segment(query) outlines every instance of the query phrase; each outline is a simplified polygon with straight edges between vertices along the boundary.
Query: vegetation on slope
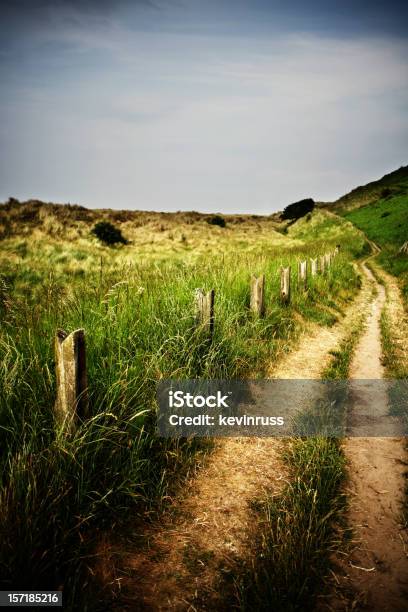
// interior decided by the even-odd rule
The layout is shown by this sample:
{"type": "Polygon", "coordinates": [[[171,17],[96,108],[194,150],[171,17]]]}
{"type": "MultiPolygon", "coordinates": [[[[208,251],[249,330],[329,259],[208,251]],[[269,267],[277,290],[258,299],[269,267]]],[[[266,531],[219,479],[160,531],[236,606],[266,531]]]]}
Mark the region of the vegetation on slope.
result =
{"type": "Polygon", "coordinates": [[[381,179],[373,181],[363,186],[358,187],[341,197],[332,204],[326,205],[334,212],[342,214],[360,207],[369,205],[378,201],[379,199],[406,193],[406,187],[408,179],[408,166],[402,166],[402,167],[382,177],[381,179]]]}
{"type": "Polygon", "coordinates": [[[399,183],[398,192],[396,196],[392,193],[377,199],[371,204],[343,213],[346,219],[350,220],[356,226],[365,232],[369,239],[373,241],[382,249],[377,261],[389,272],[399,278],[404,298],[408,302],[408,253],[400,253],[400,248],[408,238],[408,176],[399,183]]]}
{"type": "Polygon", "coordinates": [[[267,495],[259,502],[261,538],[259,544],[259,553],[251,571],[240,586],[240,608],[246,612],[251,610],[285,612],[316,609],[316,595],[321,587],[322,579],[328,572],[330,551],[335,549],[339,539],[334,530],[334,523],[341,520],[341,514],[345,504],[345,497],[340,490],[345,474],[345,460],[338,441],[332,438],[312,437],[303,439],[299,438],[290,440],[284,458],[292,476],[280,496],[267,495]]]}
{"type": "MultiPolygon", "coordinates": [[[[343,513],[346,506],[346,497],[342,488],[346,474],[346,462],[340,441],[335,438],[318,436],[306,438],[296,438],[289,440],[283,457],[292,476],[279,496],[266,494],[258,503],[260,522],[259,552],[250,572],[244,577],[239,586],[240,607],[243,611],[250,610],[285,612],[300,610],[316,610],[316,596],[322,594],[322,585],[330,570],[330,556],[349,533],[343,527],[343,513]]],[[[343,380],[348,378],[351,360],[363,325],[363,316],[359,315],[350,322],[350,326],[338,350],[333,353],[333,359],[322,373],[322,380],[343,380]]],[[[335,220],[329,218],[329,227],[334,231],[335,220]]],[[[349,223],[346,230],[353,232],[349,223]]]]}
{"type": "MultiPolygon", "coordinates": [[[[176,252],[164,249],[142,259],[146,246],[136,241],[116,248],[103,247],[89,234],[95,218],[75,223],[56,234],[34,224],[28,232],[15,234],[21,220],[15,219],[12,233],[1,242],[2,302],[0,341],[0,432],[2,485],[0,490],[1,572],[3,588],[64,588],[67,605],[76,605],[87,592],[82,587],[95,543],[95,528],[101,529],[127,519],[132,508],[133,516],[154,510],[189,463],[199,443],[192,441],[163,441],[154,435],[155,382],[162,377],[206,377],[221,378],[262,375],[263,369],[293,337],[307,318],[332,325],[340,308],[352,297],[359,282],[349,260],[366,246],[362,237],[343,221],[334,241],[331,227],[322,213],[310,243],[306,234],[282,236],[271,229],[270,220],[247,221],[219,229],[201,220],[188,225],[198,247],[193,256],[183,255],[183,245],[176,252]],[[53,414],[55,391],[53,340],[57,327],[72,330],[83,326],[87,332],[90,416],[71,437],[61,436],[54,429],[53,414]],[[285,308],[278,300],[279,266],[291,263],[294,277],[298,259],[322,253],[340,240],[343,250],[327,277],[316,276],[306,294],[294,283],[292,304],[285,308]],[[196,286],[216,289],[216,325],[212,344],[195,328],[192,296],[196,286]],[[266,318],[256,321],[248,311],[250,274],[267,274],[266,318]],[[207,232],[216,234],[215,246],[208,245],[207,232]]],[[[151,241],[152,226],[145,228],[151,241]]],[[[129,225],[130,233],[139,231],[129,225]]]]}

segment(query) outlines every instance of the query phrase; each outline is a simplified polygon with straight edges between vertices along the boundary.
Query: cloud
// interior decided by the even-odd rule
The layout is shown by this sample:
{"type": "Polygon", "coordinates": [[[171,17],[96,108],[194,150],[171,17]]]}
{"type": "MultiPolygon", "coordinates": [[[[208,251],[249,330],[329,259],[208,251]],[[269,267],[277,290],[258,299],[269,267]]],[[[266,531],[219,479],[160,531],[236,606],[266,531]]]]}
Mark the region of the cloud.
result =
{"type": "Polygon", "coordinates": [[[90,21],[70,22],[59,13],[58,28],[43,27],[31,33],[23,60],[19,56],[3,69],[2,133],[1,181],[4,198],[11,194],[74,201],[93,206],[269,212],[301,197],[334,198],[355,185],[369,180],[406,162],[408,96],[406,59],[408,48],[406,39],[381,35],[348,36],[299,31],[282,31],[257,35],[242,28],[231,35],[180,30],[173,21],[158,31],[144,27],[143,10],[137,23],[120,19],[117,12],[90,21]]]}

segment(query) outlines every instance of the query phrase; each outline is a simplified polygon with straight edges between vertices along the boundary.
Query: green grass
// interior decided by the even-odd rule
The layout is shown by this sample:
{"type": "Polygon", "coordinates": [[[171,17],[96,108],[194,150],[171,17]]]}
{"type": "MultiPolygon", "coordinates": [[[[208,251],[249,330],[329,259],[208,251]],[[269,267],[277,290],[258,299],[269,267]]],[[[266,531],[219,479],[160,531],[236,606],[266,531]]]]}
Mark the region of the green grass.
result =
{"type": "Polygon", "coordinates": [[[371,252],[369,245],[364,239],[356,230],[352,223],[342,218],[332,214],[328,214],[322,211],[317,211],[313,215],[301,219],[289,228],[288,234],[291,238],[305,240],[308,242],[312,241],[318,243],[324,238],[334,244],[341,243],[342,248],[346,248],[354,257],[360,257],[371,252]]]}
{"type": "Polygon", "coordinates": [[[390,378],[400,379],[404,379],[408,378],[408,363],[401,361],[400,352],[395,343],[393,335],[391,331],[391,327],[389,315],[385,308],[381,314],[380,324],[383,354],[383,363],[386,369],[387,376],[390,378]]]}
{"type": "MultiPolygon", "coordinates": [[[[239,605],[242,610],[251,610],[285,612],[315,609],[317,593],[321,593],[330,568],[330,554],[337,549],[348,533],[344,521],[344,510],[346,506],[346,495],[341,491],[346,473],[345,459],[338,438],[320,437],[298,438],[287,442],[287,451],[283,457],[289,469],[289,482],[278,497],[267,495],[258,502],[261,538],[258,544],[258,554],[251,571],[244,576],[238,588],[239,605]]],[[[354,350],[361,333],[364,319],[362,314],[354,320],[338,350],[333,353],[333,358],[322,374],[322,380],[344,380],[348,378],[350,365],[354,350]]],[[[341,410],[344,406],[336,405],[336,409],[341,410]]],[[[305,413],[306,422],[310,415],[305,413]]],[[[331,428],[334,422],[330,418],[331,428]]]]}
{"type": "MultiPolygon", "coordinates": [[[[345,474],[345,459],[337,440],[326,438],[307,438],[289,442],[285,458],[290,474],[290,481],[278,497],[267,496],[259,502],[262,538],[259,543],[259,553],[252,568],[239,586],[240,605],[243,610],[274,610],[283,612],[315,609],[317,593],[321,591],[330,566],[330,551],[337,548],[346,532],[334,529],[341,522],[346,501],[341,489],[345,474]]],[[[406,297],[408,293],[408,257],[397,254],[398,249],[407,239],[407,169],[403,169],[379,182],[356,190],[344,198],[333,208],[364,232],[383,249],[377,260],[391,273],[399,277],[406,297]]],[[[357,317],[339,350],[333,353],[333,360],[323,373],[323,379],[347,379],[352,356],[362,328],[363,317],[357,317]]],[[[320,224],[315,214],[311,219],[305,218],[287,231],[293,238],[312,237],[318,238],[321,228],[334,239],[337,232],[355,233],[351,224],[340,226],[333,217],[325,217],[320,224]]],[[[406,377],[406,364],[398,364],[385,312],[381,319],[387,371],[391,376],[406,377]]],[[[369,253],[369,247],[360,250],[357,246],[355,255],[369,253]]]]}
{"type": "Polygon", "coordinates": [[[335,202],[329,205],[335,212],[343,213],[357,208],[375,203],[378,199],[396,195],[407,192],[408,176],[408,166],[401,166],[400,168],[384,176],[380,179],[371,182],[365,185],[358,187],[341,197],[335,202]]]}
{"type": "Polygon", "coordinates": [[[330,551],[335,550],[338,540],[333,526],[340,521],[345,504],[345,498],[340,489],[345,470],[345,462],[337,440],[320,437],[288,441],[287,451],[284,457],[290,471],[290,480],[281,495],[276,498],[267,495],[260,503],[260,531],[262,536],[258,544],[258,553],[252,569],[239,586],[240,609],[245,610],[288,612],[299,610],[315,610],[316,593],[321,590],[322,580],[328,573],[330,551]]]}
{"type": "MultiPolygon", "coordinates": [[[[399,380],[395,389],[390,389],[391,399],[393,394],[396,394],[394,398],[395,403],[399,408],[393,410],[393,414],[395,414],[401,418],[404,425],[405,432],[408,433],[408,412],[406,408],[408,404],[408,390],[407,386],[408,372],[408,363],[401,359],[401,352],[395,342],[390,317],[386,307],[381,314],[380,324],[381,328],[381,337],[383,353],[383,363],[386,369],[387,378],[399,380]]],[[[402,510],[403,522],[406,528],[408,527],[408,482],[405,483],[405,493],[402,510]]]]}
{"type": "Polygon", "coordinates": [[[352,326],[347,335],[341,343],[338,349],[330,352],[333,358],[328,366],[322,373],[322,378],[326,380],[347,380],[349,373],[350,365],[354,352],[357,343],[361,334],[365,317],[361,314],[352,324],[352,326]]]}
{"type": "Polygon", "coordinates": [[[375,242],[382,246],[400,246],[407,240],[407,227],[408,199],[406,194],[402,194],[397,196],[380,199],[375,203],[352,211],[346,214],[346,218],[351,220],[356,226],[360,228],[375,242]]]}
{"type": "Polygon", "coordinates": [[[375,203],[347,212],[344,216],[366,233],[368,237],[382,248],[377,260],[388,272],[399,278],[403,295],[406,303],[408,302],[408,255],[398,253],[399,249],[408,238],[408,184],[403,183],[400,187],[399,195],[390,195],[385,198],[378,199],[375,203]]]}
{"type": "Polygon", "coordinates": [[[169,441],[155,437],[155,383],[161,378],[234,378],[262,375],[279,351],[291,344],[307,318],[329,325],[336,316],[333,306],[344,307],[358,289],[358,280],[350,262],[358,247],[364,252],[365,245],[359,234],[336,232],[336,241],[342,242],[342,251],[328,274],[312,279],[307,293],[296,287],[296,261],[334,248],[334,236],[323,226],[318,239],[288,238],[284,246],[251,240],[251,249],[182,260],[177,257],[143,262],[132,245],[107,251],[82,238],[69,242],[42,236],[33,239],[7,238],[0,244],[3,275],[0,290],[0,448],[1,485],[0,490],[0,571],[2,588],[63,588],[67,608],[90,607],[84,583],[88,581],[100,531],[125,523],[132,515],[136,517],[157,512],[194,461],[197,451],[205,450],[205,444],[194,440],[169,441]],[[81,327],[86,329],[90,408],[90,418],[80,423],[72,436],[57,435],[53,418],[55,387],[53,340],[58,327],[69,331],[81,327]],[[216,288],[216,321],[213,341],[210,345],[194,323],[193,295],[195,287],[216,288]],[[258,321],[248,311],[250,274],[266,273],[266,317],[258,321]],[[278,299],[280,265],[292,265],[294,282],[291,306],[283,306],[278,299]]]}

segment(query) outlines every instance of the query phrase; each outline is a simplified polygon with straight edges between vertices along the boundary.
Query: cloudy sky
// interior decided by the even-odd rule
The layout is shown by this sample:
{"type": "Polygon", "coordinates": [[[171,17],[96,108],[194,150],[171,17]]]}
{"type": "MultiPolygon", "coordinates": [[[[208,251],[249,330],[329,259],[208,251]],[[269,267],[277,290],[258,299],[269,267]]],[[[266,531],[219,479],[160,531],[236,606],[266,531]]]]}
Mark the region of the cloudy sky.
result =
{"type": "Polygon", "coordinates": [[[47,201],[76,202],[89,207],[269,213],[305,196],[330,201],[352,188],[408,163],[408,3],[394,1],[328,0],[106,0],[2,0],[0,11],[0,199],[36,197],[47,201]]]}

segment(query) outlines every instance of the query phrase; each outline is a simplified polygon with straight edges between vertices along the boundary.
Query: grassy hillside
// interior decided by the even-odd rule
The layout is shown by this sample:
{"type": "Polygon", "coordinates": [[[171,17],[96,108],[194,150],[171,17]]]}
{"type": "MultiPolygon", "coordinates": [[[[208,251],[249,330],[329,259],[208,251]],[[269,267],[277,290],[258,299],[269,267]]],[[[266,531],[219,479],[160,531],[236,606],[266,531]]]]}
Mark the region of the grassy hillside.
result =
{"type": "Polygon", "coordinates": [[[354,201],[350,195],[345,208],[339,209],[339,213],[356,226],[365,232],[369,239],[374,241],[382,250],[378,260],[385,269],[399,278],[404,297],[408,302],[408,254],[399,253],[399,249],[408,239],[408,174],[405,168],[393,174],[398,177],[398,181],[390,190],[386,185],[390,184],[387,179],[384,183],[379,182],[377,186],[380,190],[380,195],[374,198],[369,204],[354,206],[354,201]]]}
{"type": "Polygon", "coordinates": [[[109,258],[118,256],[121,261],[134,261],[136,256],[144,260],[164,261],[178,259],[185,262],[198,259],[203,254],[216,250],[221,252],[234,248],[238,250],[256,248],[264,243],[278,245],[285,241],[282,235],[274,230],[279,226],[275,216],[237,215],[223,215],[227,227],[221,228],[209,223],[214,216],[195,212],[164,213],[140,211],[90,210],[80,206],[55,204],[32,200],[22,203],[12,200],[0,205],[0,242],[3,252],[9,245],[11,253],[15,250],[23,256],[27,249],[49,254],[58,251],[57,264],[69,263],[74,271],[81,268],[74,263],[107,254],[109,258]],[[91,233],[91,229],[99,221],[108,221],[118,227],[129,242],[129,247],[118,250],[103,247],[91,233]]]}
{"type": "Polygon", "coordinates": [[[3,588],[55,588],[63,586],[67,606],[84,606],[78,603],[89,592],[81,586],[89,577],[88,556],[95,553],[100,531],[131,517],[145,516],[163,504],[170,490],[194,461],[199,445],[193,441],[165,441],[154,436],[155,382],[164,377],[230,377],[261,376],[282,351],[286,351],[307,320],[331,326],[357,290],[359,280],[350,262],[367,248],[363,238],[350,224],[321,211],[283,234],[274,218],[228,217],[226,229],[208,224],[205,216],[194,213],[164,214],[99,211],[29,202],[25,204],[13,202],[0,207],[3,232],[0,242],[0,448],[1,485],[0,489],[1,575],[3,588]],[[56,430],[52,411],[56,394],[53,341],[57,328],[71,330],[81,327],[86,329],[90,414],[70,437],[56,430]],[[343,249],[327,276],[316,276],[305,293],[296,281],[297,261],[332,250],[340,242],[343,249]],[[194,323],[194,288],[216,288],[215,327],[212,344],[194,323]],[[101,245],[91,233],[92,225],[103,217],[116,223],[131,243],[112,248],[101,245]],[[266,273],[266,315],[258,320],[248,311],[250,274],[266,273]],[[292,265],[292,303],[287,307],[279,301],[279,266],[292,265]]]}
{"type": "Polygon", "coordinates": [[[375,203],[380,199],[406,194],[408,181],[408,166],[402,166],[402,167],[384,176],[380,179],[371,182],[363,186],[359,186],[343,196],[329,206],[332,211],[338,213],[343,214],[357,208],[375,203]]]}
{"type": "Polygon", "coordinates": [[[11,200],[0,206],[0,448],[1,485],[0,490],[0,564],[3,588],[64,588],[66,608],[85,608],[92,590],[82,588],[90,578],[89,564],[100,542],[100,531],[124,524],[129,517],[142,519],[160,509],[206,448],[204,442],[163,440],[155,437],[155,383],[162,378],[231,378],[264,376],[273,361],[288,349],[309,320],[323,326],[332,326],[357,291],[360,282],[351,262],[370,250],[359,228],[382,247],[381,261],[406,283],[408,258],[397,254],[398,246],[407,239],[407,171],[402,169],[382,180],[358,189],[331,206],[320,208],[291,225],[281,223],[278,216],[224,215],[226,228],[210,224],[211,216],[197,213],[155,213],[135,211],[88,210],[83,207],[11,200]],[[69,331],[81,327],[86,329],[90,414],[69,437],[55,427],[53,412],[56,390],[53,338],[58,327],[69,331]],[[297,282],[297,261],[322,254],[340,244],[342,249],[328,275],[311,278],[306,293],[297,282]],[[210,342],[194,322],[194,288],[216,288],[214,341],[210,342]],[[264,318],[256,319],[249,310],[249,281],[252,274],[266,274],[266,312],[264,318]],[[113,222],[129,242],[115,247],[104,246],[92,233],[93,225],[102,220],[113,222]],[[279,269],[284,264],[292,267],[292,299],[289,306],[279,302],[279,269]]]}

